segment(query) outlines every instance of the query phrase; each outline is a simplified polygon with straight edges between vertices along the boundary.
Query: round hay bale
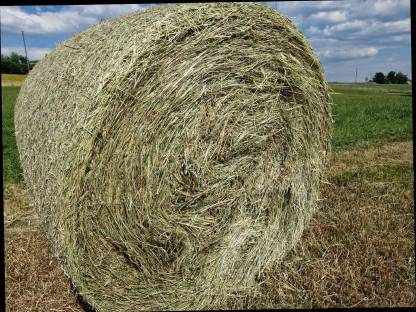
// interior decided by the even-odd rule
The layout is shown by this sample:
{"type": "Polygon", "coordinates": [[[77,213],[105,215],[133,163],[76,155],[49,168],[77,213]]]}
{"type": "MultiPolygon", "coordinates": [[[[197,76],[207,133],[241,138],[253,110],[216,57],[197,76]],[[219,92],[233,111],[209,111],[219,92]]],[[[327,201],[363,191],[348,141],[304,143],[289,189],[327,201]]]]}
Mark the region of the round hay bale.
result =
{"type": "Polygon", "coordinates": [[[296,243],[317,204],[319,186],[328,157],[331,127],[330,102],[321,67],[306,39],[287,18],[273,9],[254,4],[219,3],[213,4],[170,5],[133,13],[98,24],[62,43],[32,70],[21,89],[16,108],[16,135],[26,183],[56,254],[64,270],[85,300],[99,311],[135,311],[139,309],[197,309],[223,306],[231,299],[252,294],[257,288],[259,274],[282,258],[296,243]]]}

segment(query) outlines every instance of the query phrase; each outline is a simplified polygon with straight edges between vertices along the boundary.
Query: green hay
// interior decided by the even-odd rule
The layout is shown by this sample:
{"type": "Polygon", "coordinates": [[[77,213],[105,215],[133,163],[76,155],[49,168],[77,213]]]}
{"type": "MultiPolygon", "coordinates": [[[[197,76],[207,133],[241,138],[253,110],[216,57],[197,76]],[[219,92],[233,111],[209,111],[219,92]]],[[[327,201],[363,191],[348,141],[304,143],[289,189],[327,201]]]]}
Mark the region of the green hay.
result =
{"type": "Polygon", "coordinates": [[[272,9],[253,4],[210,4],[171,5],[135,13],[101,23],[64,42],[36,66],[25,81],[17,102],[16,121],[17,139],[26,182],[38,212],[64,270],[85,299],[99,311],[135,311],[139,309],[196,309],[226,307],[226,303],[258,291],[257,276],[271,265],[276,264],[299,239],[317,204],[320,181],[328,159],[331,125],[329,96],[320,65],[305,38],[286,17],[272,9]]]}

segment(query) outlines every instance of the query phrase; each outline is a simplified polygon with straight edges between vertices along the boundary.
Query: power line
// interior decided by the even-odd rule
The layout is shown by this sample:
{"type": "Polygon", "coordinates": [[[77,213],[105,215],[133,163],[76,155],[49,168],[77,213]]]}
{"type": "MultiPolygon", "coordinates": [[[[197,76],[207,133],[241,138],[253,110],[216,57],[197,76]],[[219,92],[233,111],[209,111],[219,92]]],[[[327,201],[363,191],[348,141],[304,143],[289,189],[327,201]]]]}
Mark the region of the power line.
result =
{"type": "Polygon", "coordinates": [[[27,65],[28,74],[30,70],[30,68],[29,61],[27,51],[25,39],[23,30],[22,33],[22,35],[25,52],[27,65]]]}
{"type": "Polygon", "coordinates": [[[357,83],[357,78],[358,70],[358,66],[356,66],[355,75],[355,83],[357,83]]]}

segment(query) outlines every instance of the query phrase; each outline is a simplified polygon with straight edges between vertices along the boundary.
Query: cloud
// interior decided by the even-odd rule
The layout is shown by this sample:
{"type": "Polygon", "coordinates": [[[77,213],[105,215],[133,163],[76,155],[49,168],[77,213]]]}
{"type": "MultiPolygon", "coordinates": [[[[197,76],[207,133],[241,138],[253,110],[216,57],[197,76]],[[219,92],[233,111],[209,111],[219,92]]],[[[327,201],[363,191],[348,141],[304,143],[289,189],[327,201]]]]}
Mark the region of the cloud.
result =
{"type": "Polygon", "coordinates": [[[318,27],[314,26],[310,26],[308,29],[308,32],[311,34],[315,34],[320,33],[320,31],[318,27]]]}
{"type": "Polygon", "coordinates": [[[345,32],[352,32],[359,31],[365,28],[366,27],[368,27],[368,23],[364,21],[360,20],[354,20],[342,23],[331,26],[325,26],[324,31],[323,29],[323,34],[327,36],[334,36],[338,34],[341,34],[345,32]]]}
{"type": "Polygon", "coordinates": [[[314,13],[309,16],[310,19],[317,21],[334,23],[341,22],[345,21],[347,19],[347,15],[346,12],[342,11],[335,11],[325,12],[321,11],[321,12],[314,13]]]}
{"type": "Polygon", "coordinates": [[[290,17],[303,14],[304,18],[302,27],[315,52],[324,66],[326,78],[331,81],[353,81],[355,76],[355,66],[359,67],[358,80],[363,81],[366,76],[370,77],[377,71],[387,72],[391,70],[401,71],[411,76],[411,54],[410,43],[411,39],[410,4],[410,0],[386,0],[382,1],[370,0],[350,0],[348,1],[329,1],[325,3],[319,2],[313,3],[308,1],[278,5],[278,10],[290,17]],[[331,12],[344,12],[335,14],[331,12]]]}
{"type": "Polygon", "coordinates": [[[344,6],[338,1],[290,1],[278,2],[272,1],[274,2],[263,2],[263,4],[270,6],[291,16],[298,14],[303,14],[307,15],[312,12],[321,11],[329,11],[338,9],[344,6]]]}
{"type": "Polygon", "coordinates": [[[347,12],[349,16],[353,19],[360,17],[361,18],[377,17],[384,20],[406,15],[410,17],[410,12],[409,8],[410,0],[385,0],[381,1],[369,0],[349,0],[347,1],[307,1],[263,2],[263,4],[267,5],[279,10],[292,17],[301,14],[309,16],[315,13],[320,12],[338,11],[347,12]]]}
{"type": "MultiPolygon", "coordinates": [[[[327,25],[319,35],[326,37],[336,38],[344,40],[350,40],[373,41],[381,38],[386,43],[390,41],[392,36],[402,35],[407,34],[410,38],[410,18],[405,18],[407,19],[388,22],[384,22],[373,19],[365,21],[361,20],[354,20],[334,25],[327,25]]],[[[314,34],[319,34],[316,30],[314,34]]]]}
{"type": "MultiPolygon", "coordinates": [[[[50,48],[38,48],[34,47],[32,48],[28,48],[28,56],[29,60],[33,61],[35,60],[39,60],[45,57],[45,54],[49,54],[52,49],[50,48]]],[[[8,47],[1,46],[1,54],[5,55],[9,55],[13,52],[15,52],[20,55],[25,55],[25,52],[23,47],[16,46],[12,46],[8,47]]]]}
{"type": "Polygon", "coordinates": [[[82,16],[75,10],[67,10],[59,12],[48,12],[28,13],[17,7],[1,7],[1,16],[2,32],[9,33],[19,33],[23,30],[28,34],[53,34],[68,33],[82,29],[89,25],[99,22],[96,17],[86,16],[82,16]]]}
{"type": "Polygon", "coordinates": [[[410,0],[384,0],[382,1],[366,1],[365,6],[362,10],[356,10],[357,16],[366,16],[377,17],[382,20],[387,20],[396,18],[402,16],[406,16],[410,17],[410,0]]]}
{"type": "Polygon", "coordinates": [[[154,5],[148,4],[126,4],[122,5],[86,5],[72,6],[82,16],[86,16],[95,17],[101,19],[101,18],[105,19],[110,18],[116,16],[123,15],[139,10],[147,8],[154,5]]]}
{"type": "Polygon", "coordinates": [[[101,19],[105,19],[120,15],[126,14],[134,11],[148,7],[150,5],[127,4],[129,5],[79,5],[69,6],[59,11],[42,11],[36,8],[34,13],[29,13],[23,10],[19,7],[1,7],[1,20],[2,32],[14,34],[20,33],[23,29],[24,33],[35,35],[60,34],[71,34],[75,32],[79,32],[91,25],[98,23],[101,19]]]}
{"type": "Polygon", "coordinates": [[[382,25],[385,31],[388,31],[388,33],[405,33],[410,32],[411,26],[411,22],[410,18],[407,18],[407,19],[395,21],[393,22],[386,22],[382,25]]]}
{"type": "Polygon", "coordinates": [[[318,56],[323,60],[334,61],[347,60],[358,59],[372,57],[378,54],[379,50],[374,47],[366,47],[368,48],[352,49],[345,50],[343,49],[333,49],[321,50],[317,52],[318,56]]]}
{"type": "MultiPolygon", "coordinates": [[[[341,69],[347,72],[351,63],[360,63],[361,68],[366,68],[370,71],[384,68],[398,71],[409,72],[411,66],[410,59],[410,0],[350,0],[346,1],[284,1],[262,2],[263,4],[274,8],[286,15],[304,32],[323,64],[330,74],[331,79],[335,80],[336,75],[342,78],[341,69]],[[392,55],[399,61],[385,61],[392,55]]],[[[35,38],[41,47],[48,46],[47,41],[52,48],[58,43],[56,38],[61,39],[82,31],[88,27],[97,23],[102,19],[107,19],[115,16],[127,14],[133,11],[146,8],[156,4],[130,4],[126,5],[94,5],[42,6],[34,7],[30,12],[22,7],[0,7],[2,39],[20,34],[21,29],[35,38]]],[[[45,51],[35,48],[31,48],[29,53],[37,57],[43,55],[45,51]]],[[[15,41],[6,42],[6,47],[2,52],[15,45],[15,41]]],[[[38,43],[30,44],[36,47],[38,43]]],[[[21,51],[21,47],[15,50],[21,51]]]]}

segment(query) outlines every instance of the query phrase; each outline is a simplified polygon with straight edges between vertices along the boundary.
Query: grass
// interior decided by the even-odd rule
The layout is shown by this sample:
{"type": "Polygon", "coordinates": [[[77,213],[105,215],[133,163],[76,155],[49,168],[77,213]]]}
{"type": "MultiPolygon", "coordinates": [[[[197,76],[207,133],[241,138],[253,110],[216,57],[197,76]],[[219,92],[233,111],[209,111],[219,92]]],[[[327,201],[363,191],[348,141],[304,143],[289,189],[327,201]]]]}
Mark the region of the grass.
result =
{"type": "MultiPolygon", "coordinates": [[[[321,307],[351,307],[412,306],[416,305],[415,288],[413,175],[411,86],[352,84],[333,84],[333,94],[335,119],[333,144],[334,150],[328,175],[328,182],[322,185],[322,195],[321,208],[303,235],[302,241],[281,264],[264,273],[261,278],[262,288],[258,296],[232,303],[236,308],[321,307]]],[[[6,301],[7,311],[84,311],[55,258],[51,256],[49,243],[40,229],[36,214],[21,183],[22,178],[13,130],[13,107],[19,88],[13,87],[3,87],[2,103],[3,115],[3,177],[6,184],[4,196],[6,271],[6,301]]]]}
{"type": "Polygon", "coordinates": [[[6,311],[82,311],[68,279],[59,267],[57,259],[51,254],[48,241],[40,228],[35,208],[29,204],[28,196],[24,189],[19,186],[10,184],[5,188],[4,199],[4,214],[6,266],[6,291],[7,295],[6,304],[6,311]]]}
{"type": "MultiPolygon", "coordinates": [[[[371,181],[375,183],[379,182],[388,181],[392,177],[397,178],[397,176],[404,176],[413,170],[413,164],[410,163],[406,164],[390,164],[386,165],[381,168],[364,168],[360,170],[348,171],[338,176],[336,176],[333,182],[340,186],[345,186],[352,182],[357,181],[362,181],[366,182],[371,181]]],[[[395,183],[401,183],[402,181],[397,180],[395,183]]]]}
{"type": "Polygon", "coordinates": [[[3,181],[6,183],[17,183],[23,181],[22,173],[22,169],[20,165],[19,157],[16,144],[16,140],[14,132],[14,106],[20,87],[2,87],[2,114],[3,118],[2,123],[2,138],[3,142],[2,146],[3,150],[3,181]]]}
{"type": "Polygon", "coordinates": [[[321,210],[315,216],[303,236],[303,240],[283,263],[265,275],[263,296],[253,307],[297,307],[304,308],[327,307],[374,307],[415,306],[415,285],[413,195],[413,160],[403,156],[412,152],[412,142],[401,143],[391,143],[381,147],[373,147],[361,159],[361,165],[352,170],[347,168],[340,170],[332,169],[341,166],[340,161],[354,162],[360,149],[350,151],[336,152],[333,158],[328,184],[323,185],[321,210]],[[392,149],[397,153],[391,158],[392,149]],[[343,157],[338,157],[341,152],[343,157]]]}
{"type": "Polygon", "coordinates": [[[21,86],[26,77],[26,75],[14,74],[1,74],[1,85],[4,86],[21,86]]]}
{"type": "Polygon", "coordinates": [[[364,147],[374,144],[378,144],[388,142],[409,140],[412,139],[412,107],[411,86],[407,85],[370,85],[359,84],[356,86],[352,84],[332,84],[331,86],[334,92],[332,96],[335,105],[333,110],[335,125],[332,145],[335,150],[360,146],[364,147]]]}

